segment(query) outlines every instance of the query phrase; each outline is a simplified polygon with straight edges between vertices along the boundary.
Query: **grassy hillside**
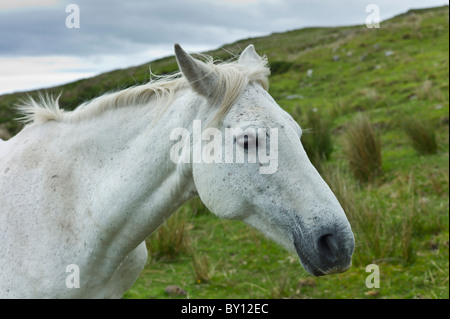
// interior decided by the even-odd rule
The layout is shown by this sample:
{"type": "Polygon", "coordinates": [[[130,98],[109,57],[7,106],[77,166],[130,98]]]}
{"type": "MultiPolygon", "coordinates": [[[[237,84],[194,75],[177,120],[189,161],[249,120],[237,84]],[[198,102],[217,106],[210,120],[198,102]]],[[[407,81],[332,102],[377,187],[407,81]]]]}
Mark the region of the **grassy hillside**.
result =
{"type": "MultiPolygon", "coordinates": [[[[318,278],[310,277],[300,266],[297,258],[266,239],[258,232],[237,221],[218,220],[196,199],[186,204],[148,239],[149,257],[148,264],[133,288],[126,294],[126,298],[430,298],[449,298],[449,92],[449,7],[422,10],[415,10],[383,22],[379,29],[369,29],[364,26],[332,28],[310,28],[239,41],[208,53],[221,59],[228,59],[231,52],[238,53],[252,42],[259,53],[267,55],[272,69],[270,93],[281,106],[291,113],[304,129],[311,128],[310,134],[304,134],[303,141],[312,159],[344,207],[355,232],[356,245],[352,268],[346,273],[318,278]],[[349,133],[358,131],[355,124],[364,122],[362,116],[367,120],[379,144],[380,162],[377,173],[364,180],[354,174],[353,153],[347,148],[359,140],[349,133]],[[365,271],[368,264],[377,264],[380,270],[380,288],[367,289],[365,282],[369,273],[365,271]],[[184,291],[168,289],[170,294],[164,291],[170,285],[179,285],[184,291]],[[420,145],[428,146],[435,143],[436,147],[424,152],[420,145]]],[[[56,95],[62,90],[61,105],[68,109],[102,93],[145,82],[149,79],[149,65],[144,65],[124,70],[118,70],[48,90],[56,95]]],[[[10,107],[22,94],[0,95],[0,128],[14,134],[21,130],[10,107]]],[[[177,68],[173,56],[150,63],[155,74],[174,72],[177,68]]]]}

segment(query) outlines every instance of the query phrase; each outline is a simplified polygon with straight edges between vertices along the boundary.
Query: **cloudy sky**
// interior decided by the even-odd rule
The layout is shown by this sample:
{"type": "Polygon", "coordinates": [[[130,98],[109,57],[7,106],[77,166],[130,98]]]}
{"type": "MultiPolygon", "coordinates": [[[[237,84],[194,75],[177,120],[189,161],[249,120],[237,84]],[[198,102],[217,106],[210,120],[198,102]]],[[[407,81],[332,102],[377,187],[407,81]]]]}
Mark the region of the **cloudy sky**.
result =
{"type": "Polygon", "coordinates": [[[173,43],[179,43],[189,52],[199,52],[209,50],[240,39],[312,26],[364,25],[367,16],[366,5],[373,3],[379,6],[381,21],[411,9],[438,6],[448,4],[449,0],[298,0],[83,0],[0,0],[0,94],[52,86],[91,76],[110,70],[143,64],[157,58],[172,55],[173,43]],[[73,15],[77,13],[68,4],[76,4],[79,11],[79,20],[73,15]],[[69,28],[79,21],[79,28],[69,28]]]}

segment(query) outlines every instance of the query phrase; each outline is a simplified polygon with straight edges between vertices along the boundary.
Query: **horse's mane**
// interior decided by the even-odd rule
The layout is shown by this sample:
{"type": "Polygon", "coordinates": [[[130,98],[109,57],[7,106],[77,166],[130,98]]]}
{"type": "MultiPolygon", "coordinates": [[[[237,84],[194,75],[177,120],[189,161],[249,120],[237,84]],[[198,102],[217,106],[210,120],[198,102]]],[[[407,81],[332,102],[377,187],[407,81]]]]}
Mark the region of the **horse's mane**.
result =
{"type": "MultiPolygon", "coordinates": [[[[190,87],[181,72],[169,75],[157,76],[148,83],[127,88],[123,90],[111,93],[107,93],[82,104],[72,111],[66,111],[60,108],[59,101],[61,94],[55,98],[51,96],[40,94],[37,100],[29,96],[15,107],[22,116],[18,119],[25,123],[44,123],[48,121],[71,122],[78,122],[98,116],[108,110],[134,105],[145,105],[153,99],[171,98],[181,89],[190,87]]],[[[236,61],[215,63],[211,57],[206,57],[206,64],[213,69],[218,76],[218,84],[222,91],[215,101],[210,101],[214,104],[221,104],[215,119],[219,120],[223,118],[239,96],[250,82],[258,82],[264,89],[268,91],[268,77],[270,73],[266,58],[262,58],[260,62],[250,66],[241,64],[236,61]]]]}

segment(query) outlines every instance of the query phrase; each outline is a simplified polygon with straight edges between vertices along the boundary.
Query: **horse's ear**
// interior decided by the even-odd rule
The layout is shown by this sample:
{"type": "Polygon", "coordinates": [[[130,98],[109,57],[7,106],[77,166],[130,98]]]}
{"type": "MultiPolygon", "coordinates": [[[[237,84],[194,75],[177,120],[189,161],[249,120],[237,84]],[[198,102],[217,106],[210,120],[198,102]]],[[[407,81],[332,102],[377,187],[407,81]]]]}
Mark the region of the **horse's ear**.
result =
{"type": "Polygon", "coordinates": [[[210,97],[215,92],[217,83],[217,75],[214,70],[202,62],[193,58],[181,48],[179,44],[175,44],[175,54],[178,65],[181,71],[186,78],[189,82],[192,88],[198,93],[206,97],[210,97]]]}
{"type": "Polygon", "coordinates": [[[250,44],[241,54],[238,60],[238,62],[243,64],[250,65],[256,64],[260,62],[262,58],[256,52],[253,44],[250,44]]]}

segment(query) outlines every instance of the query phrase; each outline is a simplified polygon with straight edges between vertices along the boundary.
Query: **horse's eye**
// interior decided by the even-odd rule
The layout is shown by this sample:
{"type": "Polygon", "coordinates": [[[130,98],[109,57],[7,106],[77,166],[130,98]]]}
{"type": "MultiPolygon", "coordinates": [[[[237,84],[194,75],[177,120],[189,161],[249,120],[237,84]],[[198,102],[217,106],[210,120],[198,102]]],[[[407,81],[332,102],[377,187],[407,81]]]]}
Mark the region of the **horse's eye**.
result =
{"type": "Polygon", "coordinates": [[[247,150],[248,150],[248,138],[246,135],[244,138],[244,149],[247,150]]]}
{"type": "Polygon", "coordinates": [[[250,135],[244,135],[237,138],[236,140],[239,146],[240,146],[245,150],[247,151],[249,149],[258,147],[258,140],[257,136],[255,136],[248,134],[250,135]]]}

